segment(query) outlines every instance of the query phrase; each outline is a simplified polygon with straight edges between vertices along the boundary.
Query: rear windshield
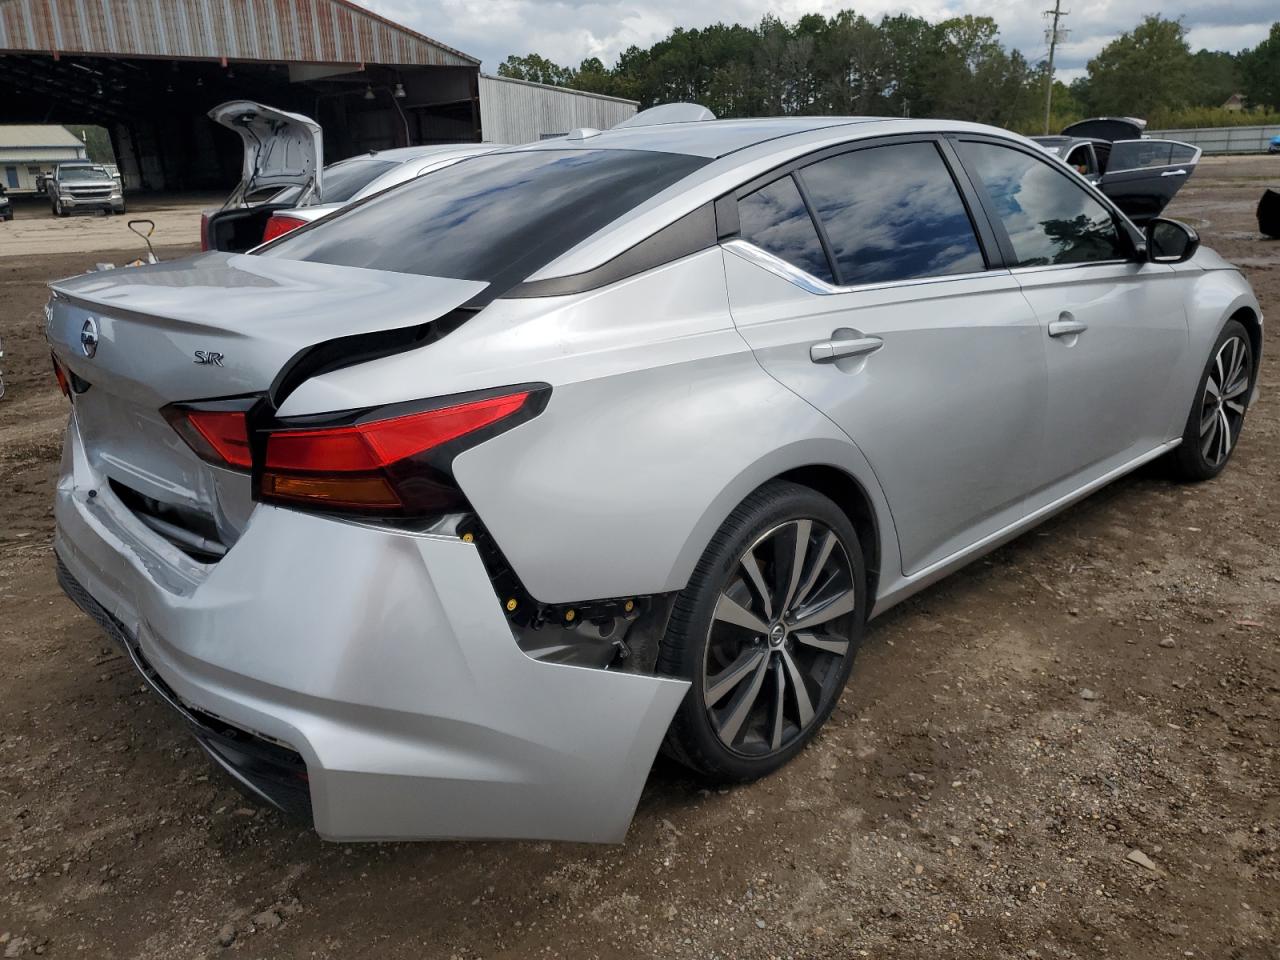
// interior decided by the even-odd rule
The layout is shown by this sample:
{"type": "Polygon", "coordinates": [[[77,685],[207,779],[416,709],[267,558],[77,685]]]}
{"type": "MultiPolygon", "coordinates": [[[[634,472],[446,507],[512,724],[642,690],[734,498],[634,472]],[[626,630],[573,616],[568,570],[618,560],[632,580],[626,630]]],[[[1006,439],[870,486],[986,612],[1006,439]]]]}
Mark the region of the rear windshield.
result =
{"type": "Polygon", "coordinates": [[[376,194],[262,249],[259,255],[407,273],[490,282],[489,294],[496,297],[612,221],[706,163],[706,158],[658,152],[613,150],[540,150],[480,156],[425,175],[395,190],[376,194]]]}
{"type": "Polygon", "coordinates": [[[344,202],[351,199],[357,192],[378,177],[398,164],[394,161],[371,158],[359,158],[346,160],[327,166],[323,172],[323,203],[344,202]]]}

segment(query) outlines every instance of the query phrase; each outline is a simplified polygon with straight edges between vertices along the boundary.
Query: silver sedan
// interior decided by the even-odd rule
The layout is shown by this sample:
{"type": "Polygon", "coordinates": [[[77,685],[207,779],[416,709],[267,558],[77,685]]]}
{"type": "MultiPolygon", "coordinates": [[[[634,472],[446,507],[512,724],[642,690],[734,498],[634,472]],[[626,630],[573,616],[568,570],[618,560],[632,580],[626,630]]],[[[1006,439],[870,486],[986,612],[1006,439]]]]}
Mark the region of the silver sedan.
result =
{"type": "Polygon", "coordinates": [[[777,770],[817,735],[844,687],[869,619],[1145,462],[1163,458],[1182,480],[1211,479],[1231,460],[1253,395],[1262,341],[1262,311],[1243,276],[1174,220],[1136,228],[1104,195],[1025,139],[983,125],[927,120],[793,118],[651,123],[565,137],[476,157],[334,213],[245,255],[219,254],[55,282],[47,329],[72,414],[56,501],[58,570],[66,591],[118,641],[220,766],[257,797],[308,817],[325,838],[526,837],[613,841],[623,838],[655,753],[661,748],[710,781],[746,781],[777,770]]]}

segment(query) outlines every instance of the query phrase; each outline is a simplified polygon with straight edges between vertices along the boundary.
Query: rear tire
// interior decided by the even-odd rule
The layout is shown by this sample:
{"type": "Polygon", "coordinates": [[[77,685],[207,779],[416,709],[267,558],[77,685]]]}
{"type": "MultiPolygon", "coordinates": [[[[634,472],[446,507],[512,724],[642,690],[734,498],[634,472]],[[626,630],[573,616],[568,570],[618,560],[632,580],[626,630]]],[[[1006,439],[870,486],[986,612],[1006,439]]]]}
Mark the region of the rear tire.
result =
{"type": "Polygon", "coordinates": [[[659,653],[657,673],[691,679],[692,686],[673,719],[664,748],[674,759],[696,772],[721,783],[755,780],[783,766],[809,743],[832,712],[847,681],[865,627],[866,581],[862,550],[851,522],[834,502],[805,486],[774,480],[750,495],[732,512],[710,542],[685,589],[678,595],[659,653]]]}
{"type": "Polygon", "coordinates": [[[1181,444],[1170,454],[1170,466],[1177,479],[1195,482],[1211,479],[1223,471],[1235,450],[1243,425],[1253,381],[1254,360],[1252,342],[1246,329],[1238,320],[1228,320],[1214,345],[1198,383],[1196,394],[1185,425],[1181,444]]]}

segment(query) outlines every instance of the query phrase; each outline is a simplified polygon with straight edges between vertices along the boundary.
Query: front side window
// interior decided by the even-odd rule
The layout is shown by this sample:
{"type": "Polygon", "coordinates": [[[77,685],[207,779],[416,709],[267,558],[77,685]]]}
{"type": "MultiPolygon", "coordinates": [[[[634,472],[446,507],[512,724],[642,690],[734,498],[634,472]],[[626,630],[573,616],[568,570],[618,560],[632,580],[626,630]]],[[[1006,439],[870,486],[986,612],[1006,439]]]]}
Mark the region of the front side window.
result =
{"type": "Polygon", "coordinates": [[[586,238],[706,163],[706,158],[670,153],[630,150],[531,150],[483,155],[412,180],[399,189],[374,194],[262,248],[258,255],[406,273],[487,282],[492,295],[500,295],[586,238]]]}
{"type": "Polygon", "coordinates": [[[835,282],[813,221],[792,177],[785,176],[741,199],[738,204],[741,237],[772,254],[829,283],[835,282]]]}
{"type": "Polygon", "coordinates": [[[982,182],[1010,238],[1018,267],[1094,262],[1125,259],[1128,255],[1111,212],[1076,182],[1056,170],[1049,163],[1012,148],[990,143],[966,141],[959,145],[966,163],[982,182]]]}
{"type": "Polygon", "coordinates": [[[803,168],[800,175],[827,235],[841,284],[850,285],[886,282],[968,273],[985,269],[985,262],[963,200],[937,147],[931,142],[888,145],[864,149],[822,160],[803,168]]]}

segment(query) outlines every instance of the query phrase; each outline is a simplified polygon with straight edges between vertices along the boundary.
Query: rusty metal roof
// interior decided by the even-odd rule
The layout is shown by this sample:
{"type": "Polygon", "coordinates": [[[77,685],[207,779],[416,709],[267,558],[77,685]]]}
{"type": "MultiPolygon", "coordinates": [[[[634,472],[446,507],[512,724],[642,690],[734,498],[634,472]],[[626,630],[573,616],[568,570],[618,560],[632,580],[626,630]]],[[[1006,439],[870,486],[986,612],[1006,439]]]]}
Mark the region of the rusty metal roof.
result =
{"type": "Polygon", "coordinates": [[[0,0],[0,52],[33,52],[95,55],[354,64],[475,66],[480,60],[390,21],[347,0],[0,0]]]}

